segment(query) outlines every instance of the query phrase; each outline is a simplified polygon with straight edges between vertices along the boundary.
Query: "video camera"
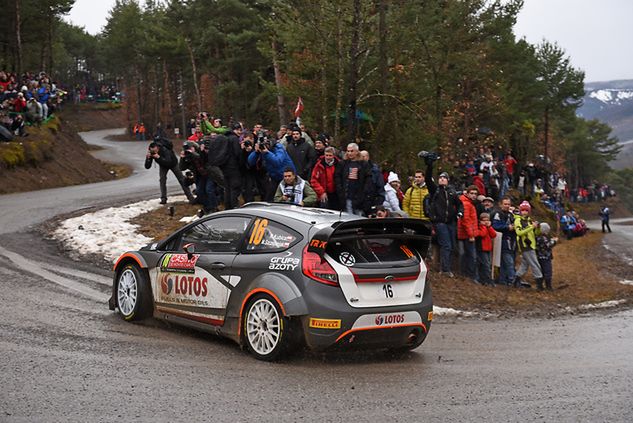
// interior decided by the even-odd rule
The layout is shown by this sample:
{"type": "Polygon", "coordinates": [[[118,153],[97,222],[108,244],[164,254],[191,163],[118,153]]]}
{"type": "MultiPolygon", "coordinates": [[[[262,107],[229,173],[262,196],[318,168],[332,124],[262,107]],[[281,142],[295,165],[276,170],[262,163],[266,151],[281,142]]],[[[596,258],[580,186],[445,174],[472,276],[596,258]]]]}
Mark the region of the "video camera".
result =
{"type": "Polygon", "coordinates": [[[431,164],[441,158],[439,154],[435,152],[431,152],[424,150],[422,150],[417,154],[418,158],[422,159],[424,160],[426,164],[431,164]]]}
{"type": "Polygon", "coordinates": [[[270,147],[270,141],[265,131],[263,130],[259,130],[256,135],[256,137],[255,144],[259,146],[260,148],[264,148],[269,149],[270,147]]]}

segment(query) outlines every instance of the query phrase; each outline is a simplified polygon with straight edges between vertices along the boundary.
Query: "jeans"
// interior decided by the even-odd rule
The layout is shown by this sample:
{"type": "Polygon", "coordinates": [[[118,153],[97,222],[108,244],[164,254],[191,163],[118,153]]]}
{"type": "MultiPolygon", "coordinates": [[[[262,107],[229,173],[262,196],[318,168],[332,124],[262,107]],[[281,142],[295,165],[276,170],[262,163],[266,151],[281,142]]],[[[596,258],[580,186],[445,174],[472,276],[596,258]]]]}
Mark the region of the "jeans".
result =
{"type": "Polygon", "coordinates": [[[453,223],[437,223],[435,227],[437,239],[440,249],[440,267],[442,272],[451,272],[451,265],[452,253],[455,247],[456,231],[456,225],[453,223]]]}
{"type": "Polygon", "coordinates": [[[478,282],[485,285],[492,283],[491,274],[491,252],[487,251],[477,251],[478,282]]]}
{"type": "Polygon", "coordinates": [[[352,200],[351,199],[347,199],[346,202],[346,206],[345,211],[351,214],[354,214],[359,216],[363,216],[363,210],[359,209],[354,209],[352,204],[352,200]]]}
{"type": "Polygon", "coordinates": [[[513,282],[516,274],[515,271],[515,251],[502,251],[501,255],[501,259],[499,276],[498,283],[500,284],[511,285],[513,282]]]}
{"type": "Polygon", "coordinates": [[[208,212],[217,210],[218,204],[216,193],[216,188],[215,184],[212,179],[207,176],[199,176],[196,180],[196,190],[199,202],[202,205],[205,212],[208,212]]]}
{"type": "Polygon", "coordinates": [[[476,263],[477,257],[476,250],[476,246],[474,241],[472,242],[468,240],[459,240],[458,242],[460,259],[461,269],[461,273],[465,276],[473,280],[477,280],[477,270],[476,263]]]}

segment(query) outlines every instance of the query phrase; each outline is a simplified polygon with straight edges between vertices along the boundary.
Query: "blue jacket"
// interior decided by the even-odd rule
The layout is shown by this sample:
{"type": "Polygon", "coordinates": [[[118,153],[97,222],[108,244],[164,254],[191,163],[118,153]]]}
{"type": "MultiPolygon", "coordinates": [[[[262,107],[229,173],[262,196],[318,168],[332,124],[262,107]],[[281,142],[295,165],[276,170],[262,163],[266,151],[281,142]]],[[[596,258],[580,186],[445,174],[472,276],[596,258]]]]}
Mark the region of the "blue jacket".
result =
{"type": "Polygon", "coordinates": [[[504,212],[501,210],[494,210],[491,217],[493,230],[502,233],[502,252],[512,252],[516,251],[517,240],[515,231],[510,231],[509,226],[510,224],[514,224],[514,215],[509,212],[504,212]]]}
{"type": "Polygon", "coordinates": [[[254,150],[250,154],[248,157],[248,164],[251,168],[255,168],[258,160],[261,156],[263,159],[263,163],[268,174],[273,181],[282,181],[284,169],[289,168],[293,169],[296,173],[295,165],[283,146],[279,143],[276,143],[268,153],[260,153],[254,150]]]}

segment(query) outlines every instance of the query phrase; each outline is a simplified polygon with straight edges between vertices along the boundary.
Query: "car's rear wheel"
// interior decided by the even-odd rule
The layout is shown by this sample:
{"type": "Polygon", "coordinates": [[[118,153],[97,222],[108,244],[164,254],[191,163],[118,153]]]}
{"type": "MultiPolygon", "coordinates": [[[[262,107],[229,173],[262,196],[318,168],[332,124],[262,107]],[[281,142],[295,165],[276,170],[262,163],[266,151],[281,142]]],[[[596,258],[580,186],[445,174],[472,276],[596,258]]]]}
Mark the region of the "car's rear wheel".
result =
{"type": "Polygon", "coordinates": [[[244,331],[245,341],[249,351],[258,359],[268,361],[273,361],[280,358],[286,351],[289,343],[288,330],[288,319],[284,317],[280,307],[273,298],[265,294],[257,294],[250,300],[246,310],[244,321],[244,331]]]}
{"type": "Polygon", "coordinates": [[[120,313],[124,320],[129,321],[141,320],[149,316],[152,310],[150,286],[146,276],[135,264],[127,264],[119,273],[117,281],[117,303],[120,313]]]}

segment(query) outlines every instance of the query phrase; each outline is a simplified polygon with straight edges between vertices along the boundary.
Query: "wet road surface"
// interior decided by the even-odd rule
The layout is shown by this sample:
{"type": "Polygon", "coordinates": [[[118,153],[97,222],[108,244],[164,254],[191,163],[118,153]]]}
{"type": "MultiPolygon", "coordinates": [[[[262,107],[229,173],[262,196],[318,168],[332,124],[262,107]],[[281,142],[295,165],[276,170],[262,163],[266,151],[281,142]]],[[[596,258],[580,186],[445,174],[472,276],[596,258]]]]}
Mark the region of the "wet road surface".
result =
{"type": "Polygon", "coordinates": [[[633,421],[633,311],[604,314],[589,314],[554,319],[468,320],[434,322],[428,340],[412,353],[397,358],[383,353],[324,355],[301,353],[282,363],[257,362],[230,341],[150,320],[143,324],[126,324],[104,304],[109,294],[110,273],[59,256],[56,246],[28,230],[28,226],[76,208],[107,204],[110,198],[157,193],[156,172],[147,172],[112,186],[94,187],[69,187],[53,194],[38,192],[12,196],[0,196],[0,336],[0,421],[165,421],[443,421],[633,421]],[[48,204],[44,210],[20,221],[20,205],[32,201],[48,204]]]}

